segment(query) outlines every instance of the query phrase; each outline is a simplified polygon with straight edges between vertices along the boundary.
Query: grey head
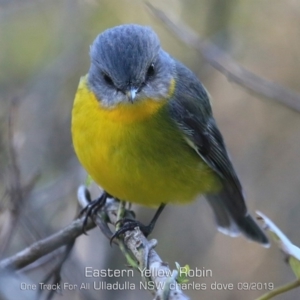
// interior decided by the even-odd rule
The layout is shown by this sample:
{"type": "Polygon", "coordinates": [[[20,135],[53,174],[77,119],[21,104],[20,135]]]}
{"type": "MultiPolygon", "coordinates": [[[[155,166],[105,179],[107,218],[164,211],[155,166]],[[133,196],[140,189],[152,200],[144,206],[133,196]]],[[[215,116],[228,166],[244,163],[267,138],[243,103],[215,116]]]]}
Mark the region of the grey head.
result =
{"type": "Polygon", "coordinates": [[[90,52],[91,63],[88,78],[88,82],[89,86],[103,106],[112,107],[119,103],[124,102],[130,103],[146,98],[151,98],[158,101],[167,98],[171,80],[174,76],[175,62],[168,54],[161,49],[159,40],[157,36],[151,28],[138,25],[131,24],[118,26],[107,30],[102,33],[96,38],[91,47],[90,52]]]}

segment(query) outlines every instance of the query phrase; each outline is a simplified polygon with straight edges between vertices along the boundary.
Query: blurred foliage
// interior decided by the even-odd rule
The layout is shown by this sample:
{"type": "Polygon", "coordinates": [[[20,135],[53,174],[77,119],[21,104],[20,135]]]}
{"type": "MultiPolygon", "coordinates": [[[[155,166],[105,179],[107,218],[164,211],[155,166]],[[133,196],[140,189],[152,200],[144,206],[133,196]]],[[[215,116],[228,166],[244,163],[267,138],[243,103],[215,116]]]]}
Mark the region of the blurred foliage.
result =
{"type": "MultiPolygon", "coordinates": [[[[244,187],[250,211],[261,210],[283,229],[295,244],[300,244],[298,232],[299,217],[300,123],[299,114],[265,99],[254,97],[207,65],[196,52],[182,44],[156,19],[151,16],[141,0],[4,0],[0,1],[0,223],[0,239],[4,233],[11,216],[3,207],[9,205],[10,195],[6,192],[13,184],[9,147],[7,118],[12,101],[18,101],[18,114],[14,121],[14,133],[12,143],[17,152],[22,184],[26,185],[37,171],[41,173],[41,177],[29,195],[24,199],[11,241],[3,256],[8,256],[69,223],[76,215],[76,187],[87,178],[73,152],[70,130],[70,113],[79,78],[87,72],[89,67],[89,46],[97,35],[106,28],[125,23],[137,23],[151,26],[159,34],[163,48],[198,74],[212,96],[214,113],[244,187]]],[[[201,37],[210,39],[251,71],[287,86],[299,92],[300,62],[299,50],[300,4],[299,0],[255,0],[251,1],[233,0],[228,1],[216,0],[154,0],[149,2],[172,16],[183,20],[195,29],[201,37]]],[[[271,282],[278,286],[293,279],[289,269],[285,267],[276,249],[266,250],[242,238],[232,239],[217,232],[210,209],[202,199],[188,206],[168,206],[152,235],[159,240],[157,249],[162,258],[170,263],[180,261],[188,264],[191,269],[198,267],[212,270],[213,278],[193,278],[189,281],[212,283],[271,282]],[[174,241],[174,230],[180,239],[174,241]]],[[[109,247],[108,241],[95,230],[87,236],[80,237],[76,243],[72,256],[63,269],[62,278],[64,282],[80,283],[95,281],[84,276],[84,267],[125,269],[125,261],[118,249],[109,247]]],[[[145,291],[97,291],[90,289],[79,291],[63,291],[63,295],[56,295],[54,299],[138,299],[150,297],[145,291]]],[[[201,291],[201,299],[255,299],[264,291],[211,291],[201,291]]],[[[60,255],[60,251],[24,272],[28,281],[39,283],[60,255]]],[[[155,211],[143,208],[138,211],[138,219],[147,222],[155,211]]],[[[290,292],[282,299],[291,300],[297,298],[298,292],[290,292]]],[[[195,299],[199,299],[199,291],[190,290],[189,295],[195,299]]],[[[124,281],[140,282],[138,273],[135,279],[123,277],[124,281]]],[[[109,282],[116,282],[115,278],[102,278],[109,282]]],[[[11,292],[12,300],[14,295],[12,285],[11,292]]]]}

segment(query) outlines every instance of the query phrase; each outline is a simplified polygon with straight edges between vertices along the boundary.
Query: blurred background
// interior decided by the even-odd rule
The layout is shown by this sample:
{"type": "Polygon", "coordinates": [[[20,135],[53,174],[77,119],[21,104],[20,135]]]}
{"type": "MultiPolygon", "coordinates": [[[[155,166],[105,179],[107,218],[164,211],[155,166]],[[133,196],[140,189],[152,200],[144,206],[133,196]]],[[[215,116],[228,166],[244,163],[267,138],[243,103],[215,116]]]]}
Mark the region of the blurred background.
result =
{"type": "MultiPolygon", "coordinates": [[[[34,242],[55,232],[70,223],[76,215],[77,207],[76,193],[78,185],[84,182],[86,175],[74,154],[70,132],[71,109],[79,78],[87,72],[89,67],[89,46],[97,35],[107,28],[124,23],[137,23],[151,26],[159,34],[163,48],[194,71],[210,92],[215,117],[229,149],[235,167],[244,187],[248,206],[252,214],[258,209],[273,220],[296,245],[300,245],[299,229],[300,219],[300,114],[274,102],[252,94],[231,82],[205,62],[196,51],[186,46],[167,30],[163,23],[150,14],[141,0],[0,0],[0,252],[2,258],[10,256],[34,242]],[[20,192],[19,186],[26,187],[20,192]]],[[[300,93],[299,81],[300,75],[300,2],[296,0],[254,0],[250,1],[236,0],[154,0],[149,2],[174,18],[185,22],[201,36],[214,43],[229,54],[239,63],[251,71],[300,93]]],[[[174,269],[176,260],[181,265],[189,264],[191,268],[211,269],[213,276],[209,278],[191,278],[190,282],[208,283],[207,291],[187,291],[192,299],[233,299],[253,300],[266,291],[214,291],[209,288],[211,283],[259,282],[264,283],[272,282],[276,286],[292,281],[294,276],[275,245],[266,249],[243,238],[232,239],[217,232],[211,211],[204,199],[185,206],[167,206],[151,237],[159,240],[157,252],[174,269]]],[[[138,284],[141,276],[136,272],[135,278],[86,278],[83,270],[87,266],[99,269],[126,269],[126,262],[118,247],[109,247],[109,241],[95,228],[88,235],[78,238],[71,256],[62,269],[62,281],[77,284],[102,280],[112,283],[126,281],[138,284]]],[[[5,275],[6,294],[2,299],[34,299],[32,292],[20,290],[20,282],[38,283],[43,280],[62,253],[61,249],[15,274],[5,275]]],[[[153,299],[149,292],[138,289],[134,291],[96,291],[92,288],[86,290],[64,291],[53,299],[153,299]]],[[[155,212],[151,209],[135,207],[138,219],[146,224],[155,212]]],[[[292,300],[298,298],[299,290],[283,294],[280,299],[292,300]]],[[[47,294],[42,294],[38,299],[45,299],[47,294]]]]}

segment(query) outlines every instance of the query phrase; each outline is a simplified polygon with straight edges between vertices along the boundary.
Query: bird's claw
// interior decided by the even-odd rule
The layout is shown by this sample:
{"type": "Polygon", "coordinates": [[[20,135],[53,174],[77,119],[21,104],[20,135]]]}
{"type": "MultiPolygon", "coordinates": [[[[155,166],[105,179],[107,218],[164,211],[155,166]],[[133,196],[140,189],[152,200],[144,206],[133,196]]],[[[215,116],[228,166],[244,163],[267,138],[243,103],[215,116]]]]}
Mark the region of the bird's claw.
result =
{"type": "Polygon", "coordinates": [[[146,238],[152,232],[153,228],[152,224],[150,223],[149,225],[145,225],[140,222],[139,221],[127,218],[125,218],[117,221],[116,225],[119,224],[121,224],[121,226],[113,235],[110,240],[110,244],[112,244],[112,243],[115,238],[119,238],[119,236],[123,234],[127,231],[132,230],[137,227],[139,227],[141,231],[145,236],[146,238]]]}

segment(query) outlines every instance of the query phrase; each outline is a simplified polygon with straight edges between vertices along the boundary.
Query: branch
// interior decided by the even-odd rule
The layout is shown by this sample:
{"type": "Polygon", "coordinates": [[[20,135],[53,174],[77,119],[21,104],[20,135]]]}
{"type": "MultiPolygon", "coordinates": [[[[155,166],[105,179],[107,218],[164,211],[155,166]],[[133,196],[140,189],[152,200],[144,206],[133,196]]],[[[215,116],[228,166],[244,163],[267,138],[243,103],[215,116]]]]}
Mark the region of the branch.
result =
{"type": "Polygon", "coordinates": [[[291,290],[296,288],[299,287],[300,287],[300,279],[298,279],[292,282],[277,288],[271,291],[256,299],[257,300],[268,300],[273,298],[276,296],[291,290]]]}
{"type": "Polygon", "coordinates": [[[9,201],[9,206],[7,210],[9,217],[5,229],[1,233],[0,258],[9,246],[15,230],[19,221],[20,212],[24,205],[26,199],[34,187],[35,184],[39,177],[39,174],[37,173],[31,178],[27,184],[23,184],[22,182],[20,165],[19,164],[19,158],[14,136],[16,116],[18,112],[19,104],[19,98],[15,98],[11,100],[11,104],[8,115],[8,142],[9,164],[10,177],[9,186],[6,191],[6,195],[10,198],[9,201]]]}
{"type": "Polygon", "coordinates": [[[10,205],[7,210],[9,216],[8,221],[2,233],[0,249],[0,258],[8,247],[12,238],[15,229],[19,218],[20,212],[24,202],[23,191],[22,193],[21,173],[18,161],[18,154],[15,146],[14,139],[14,128],[18,106],[19,102],[17,98],[13,98],[11,102],[10,108],[8,114],[8,142],[9,164],[10,177],[9,180],[9,188],[5,191],[9,197],[9,203],[10,205]]]}
{"type": "Polygon", "coordinates": [[[258,219],[264,221],[264,229],[269,231],[272,238],[285,255],[285,259],[289,264],[291,268],[295,274],[297,278],[297,280],[279,287],[265,294],[256,300],[265,300],[270,299],[278,295],[299,287],[300,287],[300,248],[291,243],[291,242],[275,224],[266,216],[261,212],[257,211],[258,219]]]}
{"type": "MultiPolygon", "coordinates": [[[[124,234],[124,240],[119,240],[118,245],[130,264],[137,268],[140,273],[143,269],[143,274],[148,272],[149,276],[146,278],[141,278],[147,282],[151,282],[156,287],[155,300],[189,300],[190,298],[184,294],[176,281],[177,275],[177,271],[172,272],[167,264],[163,262],[154,249],[158,241],[152,239],[149,242],[137,226],[134,230],[128,231],[124,234]],[[127,251],[128,248],[136,261],[132,263],[132,262],[127,251]]],[[[120,203],[114,199],[107,199],[105,207],[102,211],[104,210],[108,219],[105,223],[103,218],[99,218],[99,215],[93,215],[93,220],[103,232],[104,227],[104,233],[108,238],[112,237],[107,225],[107,221],[115,226],[118,221],[118,214],[115,212],[119,210],[120,203]]],[[[88,202],[86,199],[87,191],[85,187],[81,186],[78,190],[78,201],[84,208],[88,202]]],[[[125,211],[125,217],[133,217],[130,211],[125,211]]]]}
{"type": "MultiPolygon", "coordinates": [[[[117,242],[118,245],[130,264],[143,274],[147,274],[147,277],[142,278],[146,282],[145,287],[149,282],[156,287],[155,300],[190,300],[182,291],[176,280],[178,271],[171,271],[167,264],[163,262],[154,249],[157,243],[155,239],[148,241],[138,227],[133,230],[126,232],[123,239],[117,242]]],[[[43,256],[69,243],[82,234],[82,229],[84,217],[74,221],[68,226],[62,230],[50,236],[31,245],[31,246],[8,258],[0,261],[0,269],[20,269],[32,263],[43,256]]],[[[108,226],[108,222],[116,226],[118,219],[118,215],[116,212],[119,210],[120,202],[114,199],[107,199],[106,203],[99,213],[93,215],[93,220],[105,235],[110,238],[112,234],[108,226]]],[[[78,190],[78,201],[83,208],[90,203],[88,197],[89,194],[85,187],[81,186],[78,190]]],[[[133,217],[132,212],[126,209],[124,217],[133,217]]],[[[86,229],[88,230],[94,227],[94,222],[88,222],[86,229]]]]}
{"type": "MultiPolygon", "coordinates": [[[[0,262],[0,269],[5,269],[9,268],[14,269],[20,269],[32,263],[43,256],[49,253],[70,242],[82,234],[82,229],[84,217],[81,218],[74,221],[69,225],[63,229],[56,233],[46,238],[36,242],[35,243],[14,255],[1,261],[0,262]]],[[[94,223],[89,222],[86,229],[90,229],[94,227],[94,223]]]]}
{"type": "Polygon", "coordinates": [[[145,4],[156,17],[162,21],[181,41],[197,50],[202,55],[205,60],[229,79],[250,91],[267,98],[272,99],[296,111],[300,112],[300,94],[293,91],[274,82],[268,80],[253,73],[236,63],[233,59],[220,49],[213,44],[198,37],[198,34],[181,21],[177,20],[176,23],[169,18],[165,13],[157,9],[149,3],[145,4]]]}

